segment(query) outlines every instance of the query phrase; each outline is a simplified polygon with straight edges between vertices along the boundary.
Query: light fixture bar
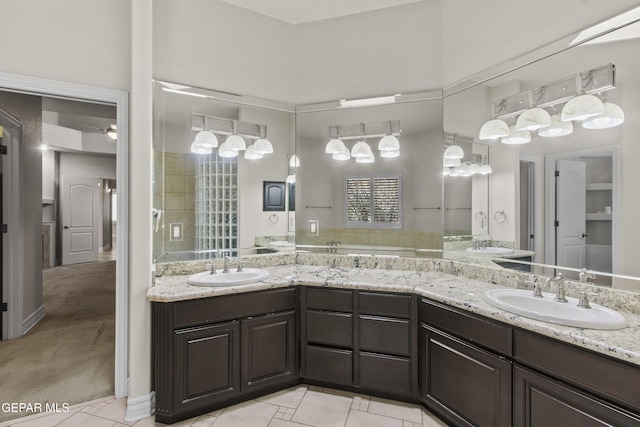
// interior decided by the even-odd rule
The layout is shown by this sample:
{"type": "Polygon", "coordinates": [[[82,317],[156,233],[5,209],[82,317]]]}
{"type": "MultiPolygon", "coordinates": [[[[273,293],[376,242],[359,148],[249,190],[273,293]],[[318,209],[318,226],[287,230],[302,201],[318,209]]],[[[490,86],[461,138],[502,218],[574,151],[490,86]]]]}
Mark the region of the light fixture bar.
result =
{"type": "Polygon", "coordinates": [[[368,138],[384,137],[390,131],[392,135],[397,136],[401,135],[400,120],[391,120],[389,121],[385,121],[366,123],[361,123],[349,125],[334,125],[329,127],[329,138],[338,138],[342,140],[362,139],[364,135],[368,138]]]}
{"type": "Polygon", "coordinates": [[[612,63],[575,74],[527,91],[492,101],[492,106],[496,118],[503,119],[513,117],[522,113],[530,107],[546,108],[563,103],[573,98],[580,90],[586,94],[602,93],[615,88],[615,67],[612,63]],[[578,87],[578,78],[582,83],[582,88],[578,87]],[[533,103],[530,105],[530,98],[533,94],[533,103]]]}
{"type": "Polygon", "coordinates": [[[266,135],[267,129],[267,125],[211,116],[206,115],[199,113],[192,113],[192,124],[191,131],[197,131],[208,130],[217,134],[227,136],[235,133],[245,138],[255,139],[259,139],[266,135]]]}

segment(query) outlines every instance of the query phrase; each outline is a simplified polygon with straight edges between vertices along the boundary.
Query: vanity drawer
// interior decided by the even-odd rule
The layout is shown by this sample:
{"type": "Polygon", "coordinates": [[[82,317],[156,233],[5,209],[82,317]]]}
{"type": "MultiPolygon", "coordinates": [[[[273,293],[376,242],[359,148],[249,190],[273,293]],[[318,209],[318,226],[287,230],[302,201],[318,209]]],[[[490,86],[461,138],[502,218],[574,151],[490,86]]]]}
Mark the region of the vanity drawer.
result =
{"type": "Polygon", "coordinates": [[[307,313],[307,342],[312,343],[351,348],[352,346],[353,327],[352,314],[344,313],[338,313],[308,310],[307,313]]]}
{"type": "Polygon", "coordinates": [[[349,290],[327,289],[313,288],[307,288],[307,308],[311,309],[344,312],[351,312],[353,307],[352,296],[353,296],[353,292],[349,290]]]}
{"type": "Polygon", "coordinates": [[[512,355],[512,328],[503,324],[486,320],[477,316],[428,300],[422,299],[420,306],[420,317],[421,321],[486,348],[505,355],[512,355]]]}
{"type": "Polygon", "coordinates": [[[358,292],[359,309],[360,313],[365,314],[393,317],[399,317],[408,318],[411,314],[411,296],[407,295],[363,292],[358,292]]]}
{"type": "Polygon", "coordinates": [[[174,302],[174,325],[175,329],[242,318],[295,309],[296,305],[296,288],[285,288],[281,289],[223,296],[184,301],[174,302]]]}
{"type": "Polygon", "coordinates": [[[514,355],[515,359],[527,365],[588,390],[593,393],[627,406],[636,412],[640,412],[640,367],[632,365],[574,346],[535,334],[517,329],[514,333],[514,355]]]}
{"type": "Polygon", "coordinates": [[[305,365],[306,378],[314,379],[336,384],[351,385],[353,380],[353,352],[349,350],[330,349],[312,346],[308,346],[306,352],[306,367],[305,365]]]}
{"type": "Polygon", "coordinates": [[[390,356],[363,352],[359,352],[359,375],[358,386],[366,388],[379,390],[396,395],[401,395],[406,396],[411,395],[412,389],[411,363],[409,358],[390,356]]]}
{"type": "Polygon", "coordinates": [[[409,356],[411,339],[410,334],[411,329],[409,320],[378,317],[361,315],[359,318],[360,326],[359,342],[361,350],[397,355],[409,356]]]}

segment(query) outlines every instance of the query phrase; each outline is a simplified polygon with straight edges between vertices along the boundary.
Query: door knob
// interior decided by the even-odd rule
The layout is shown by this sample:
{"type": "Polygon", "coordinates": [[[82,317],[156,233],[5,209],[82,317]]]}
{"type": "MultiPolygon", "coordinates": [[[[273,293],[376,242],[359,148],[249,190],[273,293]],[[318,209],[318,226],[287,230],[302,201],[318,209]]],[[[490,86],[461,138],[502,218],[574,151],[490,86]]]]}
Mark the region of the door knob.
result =
{"type": "Polygon", "coordinates": [[[588,234],[582,233],[581,238],[584,238],[588,236],[588,234]]]}
{"type": "Polygon", "coordinates": [[[69,226],[65,226],[62,228],[66,229],[69,229],[69,226]]]}

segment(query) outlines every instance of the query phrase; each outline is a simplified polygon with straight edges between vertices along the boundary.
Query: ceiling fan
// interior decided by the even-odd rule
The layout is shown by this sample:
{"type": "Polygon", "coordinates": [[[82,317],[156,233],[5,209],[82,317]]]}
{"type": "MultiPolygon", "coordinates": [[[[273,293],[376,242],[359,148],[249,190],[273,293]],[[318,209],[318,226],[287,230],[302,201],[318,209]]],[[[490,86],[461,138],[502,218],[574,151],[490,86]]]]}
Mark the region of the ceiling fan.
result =
{"type": "Polygon", "coordinates": [[[110,124],[109,127],[105,128],[100,128],[83,124],[81,124],[77,125],[85,128],[92,129],[93,132],[105,134],[114,140],[117,140],[117,128],[116,124],[110,124]]]}

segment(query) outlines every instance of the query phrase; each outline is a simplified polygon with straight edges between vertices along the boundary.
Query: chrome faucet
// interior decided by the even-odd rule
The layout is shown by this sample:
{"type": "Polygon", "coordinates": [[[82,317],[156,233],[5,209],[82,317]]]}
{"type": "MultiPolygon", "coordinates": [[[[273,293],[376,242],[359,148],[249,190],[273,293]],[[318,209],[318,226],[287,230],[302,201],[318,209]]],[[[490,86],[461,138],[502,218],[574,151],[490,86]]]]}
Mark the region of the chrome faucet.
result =
{"type": "Polygon", "coordinates": [[[538,276],[533,276],[533,280],[525,280],[525,284],[528,288],[532,288],[533,290],[532,296],[538,298],[543,298],[540,285],[538,276]]]}
{"type": "Polygon", "coordinates": [[[205,264],[205,267],[210,267],[210,275],[212,275],[216,274],[216,269],[215,264],[216,263],[213,262],[205,264]]]}
{"type": "Polygon", "coordinates": [[[583,268],[579,274],[579,281],[582,283],[588,283],[588,279],[596,279],[596,276],[594,272],[586,269],[587,268],[583,268]]]}
{"type": "Polygon", "coordinates": [[[229,262],[230,258],[229,255],[226,255],[224,258],[224,267],[222,273],[228,273],[230,272],[229,267],[229,262]]]}
{"type": "Polygon", "coordinates": [[[566,303],[569,301],[566,299],[565,286],[565,282],[562,273],[558,273],[555,277],[547,279],[545,286],[551,283],[555,283],[557,287],[556,292],[556,296],[554,299],[554,301],[562,303],[566,303]]]}
{"type": "Polygon", "coordinates": [[[235,271],[240,272],[244,271],[243,266],[242,260],[238,259],[237,270],[235,271]]]}

